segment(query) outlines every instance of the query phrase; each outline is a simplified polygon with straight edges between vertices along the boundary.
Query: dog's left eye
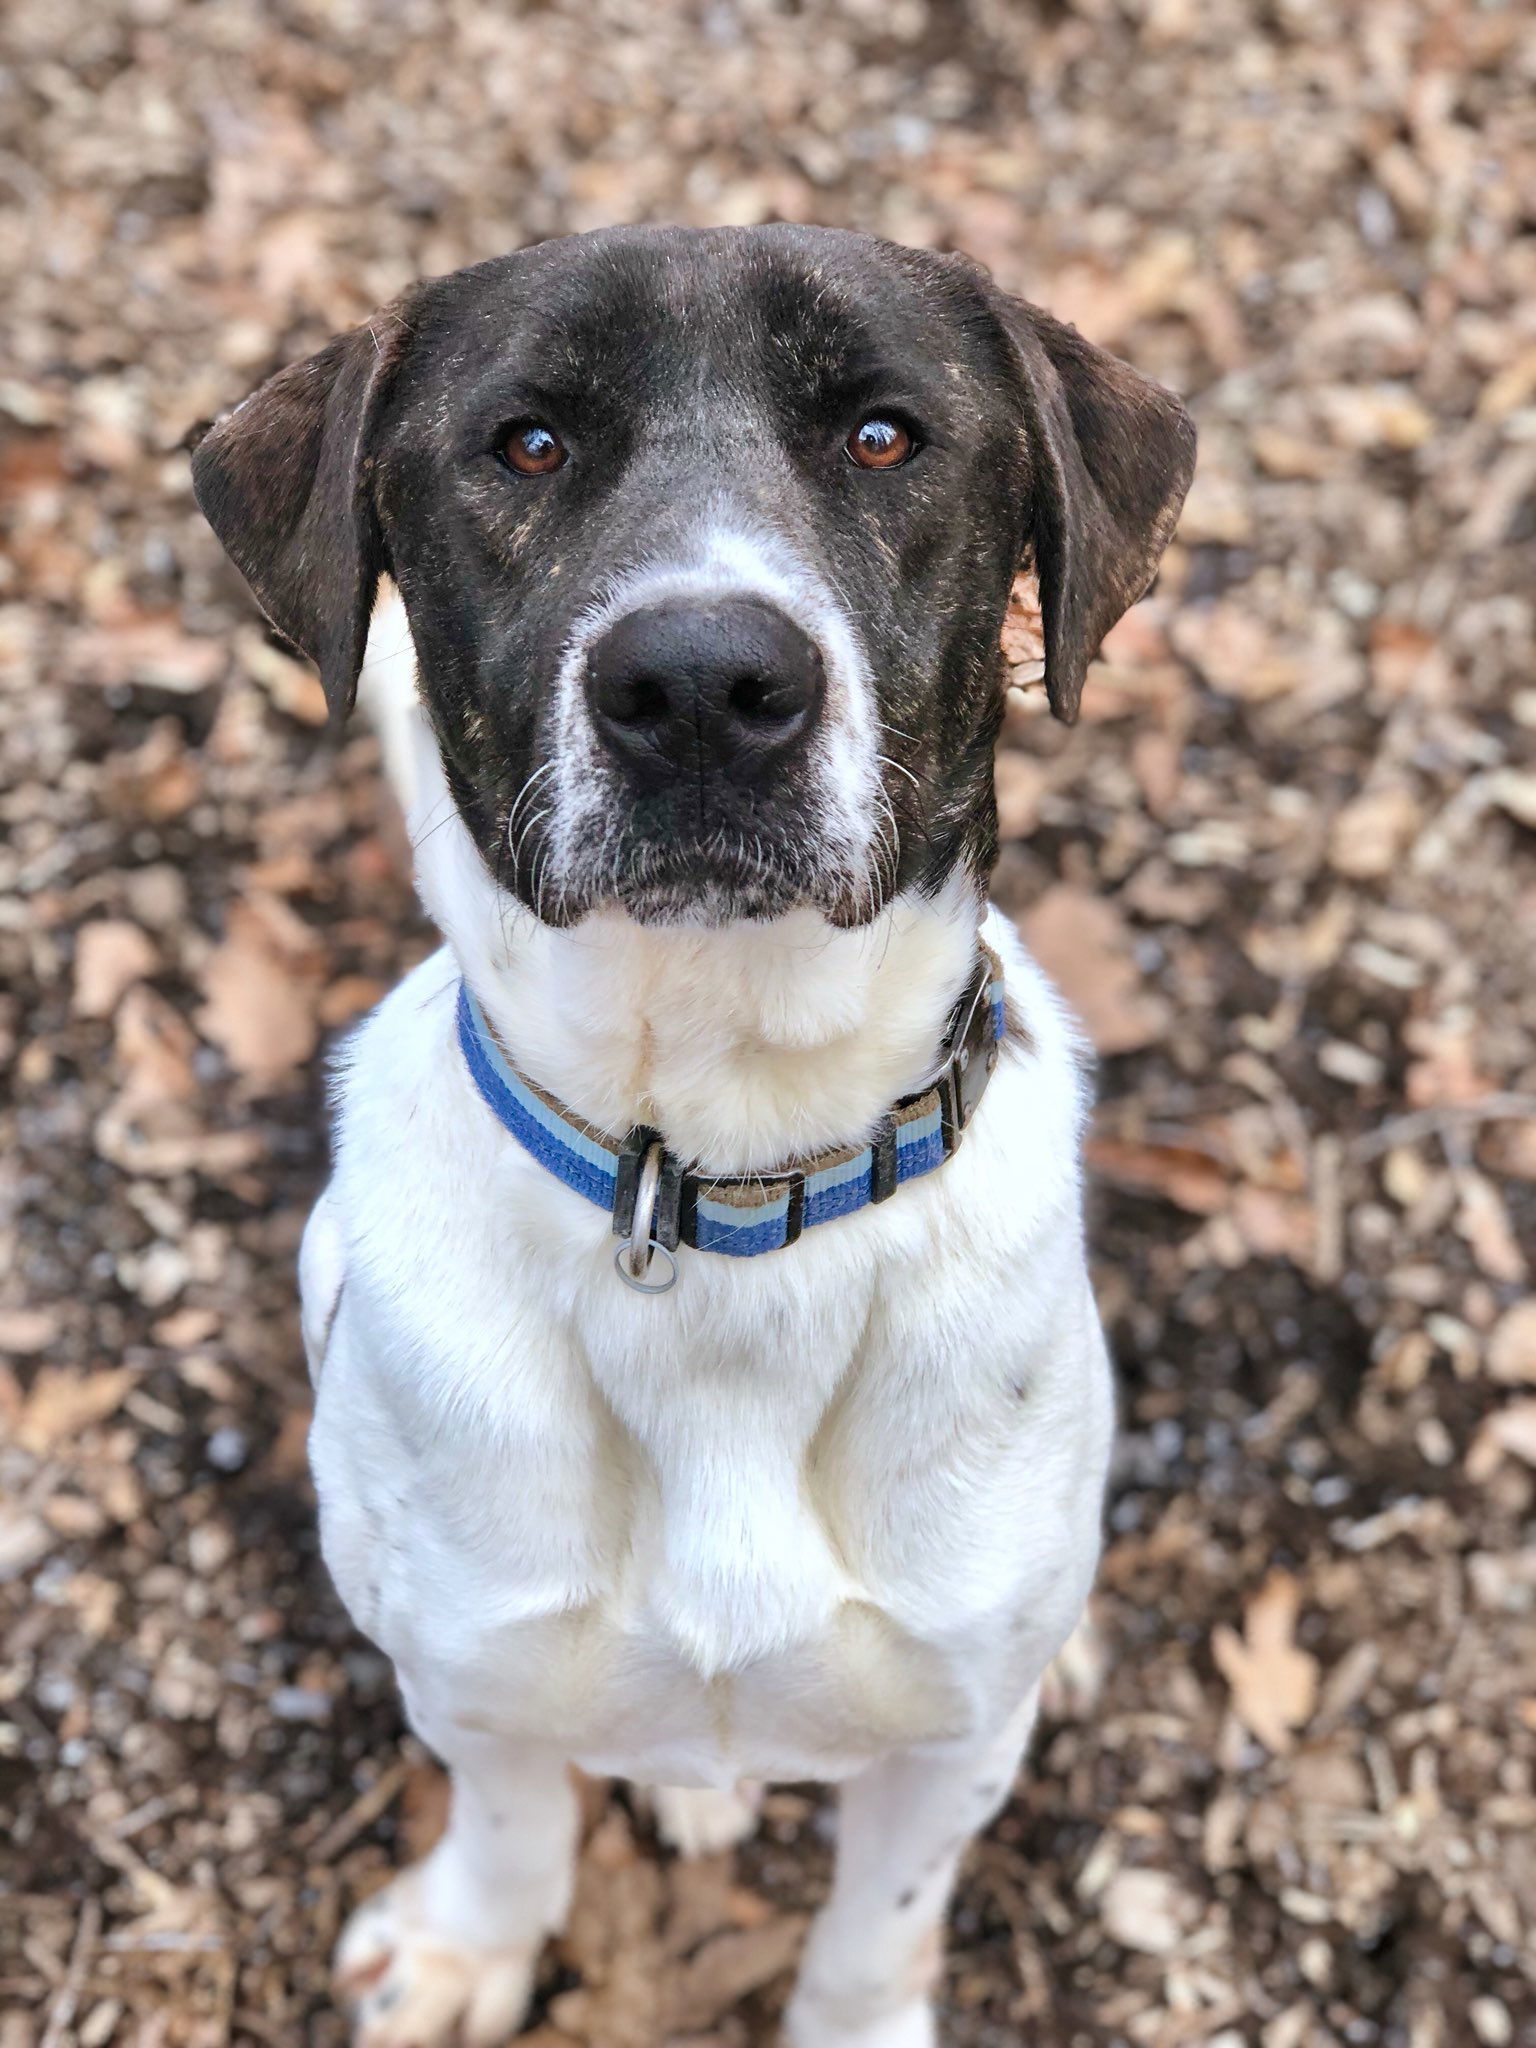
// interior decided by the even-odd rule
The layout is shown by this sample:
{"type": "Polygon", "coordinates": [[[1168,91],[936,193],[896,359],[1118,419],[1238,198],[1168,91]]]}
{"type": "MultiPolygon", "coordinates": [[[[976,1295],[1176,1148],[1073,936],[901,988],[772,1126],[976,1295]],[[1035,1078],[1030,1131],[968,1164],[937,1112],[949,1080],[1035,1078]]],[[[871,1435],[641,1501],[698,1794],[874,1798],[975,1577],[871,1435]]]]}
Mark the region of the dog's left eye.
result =
{"type": "Polygon", "coordinates": [[[501,452],[510,467],[520,474],[534,476],[550,474],[562,467],[567,459],[567,449],[554,431],[539,421],[519,421],[507,430],[501,444],[501,452]]]}
{"type": "Polygon", "coordinates": [[[908,461],[917,448],[914,436],[908,428],[895,419],[877,415],[864,419],[850,434],[845,445],[849,457],[860,467],[877,470],[892,469],[908,461]]]}

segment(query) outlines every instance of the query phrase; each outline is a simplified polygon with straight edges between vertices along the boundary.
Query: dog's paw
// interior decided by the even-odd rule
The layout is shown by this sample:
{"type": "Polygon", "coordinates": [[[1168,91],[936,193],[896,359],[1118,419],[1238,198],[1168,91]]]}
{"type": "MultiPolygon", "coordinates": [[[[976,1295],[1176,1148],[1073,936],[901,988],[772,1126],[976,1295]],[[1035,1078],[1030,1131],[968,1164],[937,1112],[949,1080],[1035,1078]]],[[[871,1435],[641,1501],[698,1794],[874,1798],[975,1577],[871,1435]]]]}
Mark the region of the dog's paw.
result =
{"type": "Polygon", "coordinates": [[[783,2048],[936,2048],[937,2030],[933,2007],[925,1997],[863,2019],[848,2009],[834,2010],[814,1999],[800,1996],[793,1998],[784,2016],[782,2031],[783,2048]]]}
{"type": "Polygon", "coordinates": [[[352,1916],[337,1947],[333,1980],[338,2001],[351,2011],[353,2048],[435,2048],[452,2042],[455,2048],[499,2048],[519,2027],[530,1999],[539,1952],[537,1945],[487,1949],[457,1944],[428,1925],[423,1908],[419,1870],[410,1870],[365,1902],[352,1916]]]}
{"type": "Polygon", "coordinates": [[[652,1794],[657,1832],[663,1842],[687,1858],[722,1852],[751,1837],[757,1825],[760,1794],[754,1787],[723,1791],[707,1788],[656,1787],[652,1794]]]}

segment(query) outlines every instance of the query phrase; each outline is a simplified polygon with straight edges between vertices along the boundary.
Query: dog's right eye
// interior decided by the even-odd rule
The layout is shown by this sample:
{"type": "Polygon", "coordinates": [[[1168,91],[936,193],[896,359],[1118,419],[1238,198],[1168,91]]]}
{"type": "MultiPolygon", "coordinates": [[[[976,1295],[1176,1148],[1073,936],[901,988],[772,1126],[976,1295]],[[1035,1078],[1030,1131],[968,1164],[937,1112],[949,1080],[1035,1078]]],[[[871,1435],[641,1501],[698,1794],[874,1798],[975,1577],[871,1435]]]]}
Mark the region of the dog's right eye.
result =
{"type": "Polygon", "coordinates": [[[873,415],[864,419],[849,435],[845,445],[848,456],[859,467],[870,470],[889,470],[903,465],[916,451],[916,441],[912,431],[899,420],[882,415],[873,415]]]}
{"type": "Polygon", "coordinates": [[[520,475],[535,476],[548,475],[562,467],[568,458],[566,447],[554,431],[539,421],[526,420],[517,422],[507,429],[500,445],[500,452],[509,466],[520,475]]]}

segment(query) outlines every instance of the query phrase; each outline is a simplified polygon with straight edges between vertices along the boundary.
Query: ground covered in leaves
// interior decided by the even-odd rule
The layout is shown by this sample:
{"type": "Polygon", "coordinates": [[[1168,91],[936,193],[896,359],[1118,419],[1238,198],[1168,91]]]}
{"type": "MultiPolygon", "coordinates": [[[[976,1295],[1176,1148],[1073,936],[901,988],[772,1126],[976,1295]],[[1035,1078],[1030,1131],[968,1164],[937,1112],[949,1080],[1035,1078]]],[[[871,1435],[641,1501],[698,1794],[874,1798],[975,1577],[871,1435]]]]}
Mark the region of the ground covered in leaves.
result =
{"type": "MultiPolygon", "coordinates": [[[[1041,0],[553,0],[521,10],[469,0],[10,1],[0,32],[0,532],[0,1037],[8,1082],[0,1150],[0,2048],[336,2048],[324,1959],[342,1912],[440,1824],[442,1781],[402,1734],[387,1669],[348,1629],[314,1555],[291,1260],[324,1160],[318,1055],[424,948],[365,732],[328,749],[314,680],[268,639],[191,505],[183,433],[418,275],[612,218],[819,219],[959,247],[1187,394],[1201,424],[1203,467],[1157,594],[1116,632],[1071,735],[1016,697],[999,772],[1007,838],[998,891],[1085,1013],[1105,1060],[1092,1156],[1097,1273],[1124,1380],[1124,1423],[1095,1628],[1059,1676],[1032,1770],[967,1868],[944,1989],[949,2040],[1055,2048],[1501,2048],[1536,2041],[1536,1307],[1527,1291],[1536,1217],[1536,25],[1528,6],[1466,0],[1041,0]]],[[[578,1910],[543,1985],[544,2048],[760,2038],[826,1874],[830,1814],[812,1791],[783,1788],[735,1862],[684,1868],[659,1855],[644,1811],[596,1787],[578,1910]]],[[[1025,603],[1008,644],[1029,676],[1025,603]]]]}

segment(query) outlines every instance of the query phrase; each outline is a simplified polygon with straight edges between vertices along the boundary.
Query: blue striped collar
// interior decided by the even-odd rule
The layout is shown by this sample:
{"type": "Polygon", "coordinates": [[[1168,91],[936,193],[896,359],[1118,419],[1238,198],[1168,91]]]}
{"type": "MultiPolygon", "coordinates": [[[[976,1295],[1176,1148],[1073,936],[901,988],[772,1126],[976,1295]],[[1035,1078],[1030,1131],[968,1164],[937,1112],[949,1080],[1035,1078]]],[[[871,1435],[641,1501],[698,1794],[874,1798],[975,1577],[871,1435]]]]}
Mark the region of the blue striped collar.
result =
{"type": "Polygon", "coordinates": [[[591,1126],[530,1082],[510,1064],[468,983],[460,983],[456,1028],[468,1070],[483,1101],[507,1130],[558,1180],[610,1214],[615,1235],[628,1238],[633,1230],[642,1162],[659,1149],[661,1164],[650,1224],[651,1242],[672,1254],[681,1245],[737,1257],[779,1251],[807,1229],[888,1199],[898,1187],[937,1168],[954,1150],[996,1064],[1006,1024],[1002,964],[989,948],[980,946],[976,971],[957,1005],[941,1049],[939,1071],[930,1086],[893,1104],[870,1144],[828,1151],[771,1173],[743,1176],[702,1175],[666,1153],[660,1133],[641,1126],[620,1140],[591,1126]]]}

